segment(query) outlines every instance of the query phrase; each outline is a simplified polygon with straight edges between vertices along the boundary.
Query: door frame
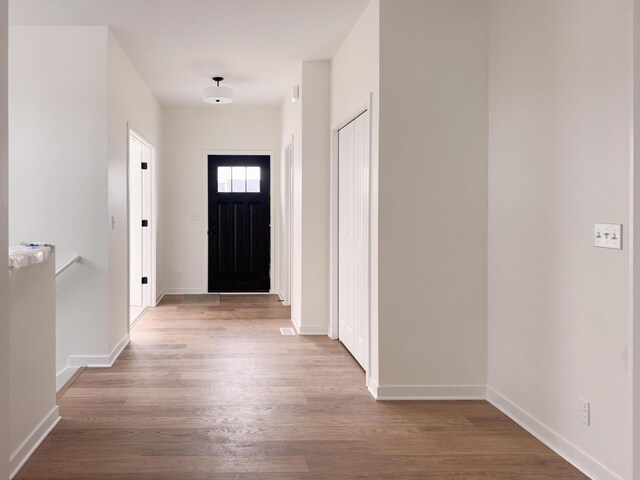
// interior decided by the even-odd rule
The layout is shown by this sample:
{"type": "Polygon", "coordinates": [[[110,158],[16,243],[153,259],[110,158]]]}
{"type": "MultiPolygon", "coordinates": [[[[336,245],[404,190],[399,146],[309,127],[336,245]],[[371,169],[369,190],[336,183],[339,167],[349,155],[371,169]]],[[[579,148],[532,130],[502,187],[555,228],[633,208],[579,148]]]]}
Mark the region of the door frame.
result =
{"type": "Polygon", "coordinates": [[[371,143],[372,121],[372,97],[370,93],[369,101],[345,119],[332,127],[331,132],[330,198],[330,314],[329,337],[334,340],[339,340],[339,191],[339,131],[364,113],[370,114],[366,123],[366,133],[368,140],[365,168],[368,202],[366,202],[365,228],[366,232],[365,259],[365,276],[367,283],[366,288],[367,294],[364,351],[364,369],[367,374],[367,382],[370,368],[371,336],[372,288],[371,248],[372,242],[371,222],[372,202],[372,147],[371,143]]]}
{"type": "Polygon", "coordinates": [[[209,264],[208,245],[208,217],[209,213],[208,202],[209,189],[208,174],[208,158],[210,155],[217,156],[268,156],[270,165],[270,195],[269,199],[270,205],[270,268],[269,272],[270,280],[270,285],[269,292],[264,293],[258,292],[238,292],[233,294],[250,294],[255,295],[275,293],[275,263],[278,258],[275,253],[276,249],[275,235],[276,225],[274,194],[277,186],[276,180],[276,172],[274,168],[275,155],[273,151],[253,150],[239,150],[235,151],[223,150],[205,150],[203,153],[203,169],[201,173],[203,181],[203,219],[202,223],[203,253],[203,264],[201,294],[215,294],[215,292],[208,292],[208,268],[209,264]]]}
{"type": "Polygon", "coordinates": [[[293,220],[294,216],[293,207],[293,198],[294,180],[293,176],[294,144],[294,138],[292,137],[291,142],[283,149],[283,162],[282,189],[281,187],[283,201],[282,216],[281,221],[282,227],[281,250],[282,254],[281,289],[281,297],[284,305],[291,306],[292,286],[292,263],[293,257],[292,253],[293,239],[293,220]]]}
{"type": "Polygon", "coordinates": [[[157,156],[156,147],[128,123],[127,124],[126,151],[127,151],[126,172],[126,201],[127,255],[127,307],[128,315],[127,320],[128,332],[135,322],[131,325],[130,318],[130,291],[131,287],[130,282],[130,268],[131,262],[130,241],[130,201],[129,196],[130,186],[129,182],[130,156],[130,142],[132,137],[149,148],[151,153],[149,161],[149,165],[151,186],[151,203],[150,207],[151,211],[151,261],[149,283],[151,305],[142,307],[146,309],[150,306],[157,306],[158,302],[157,289],[157,258],[156,256],[157,246],[157,156]]]}

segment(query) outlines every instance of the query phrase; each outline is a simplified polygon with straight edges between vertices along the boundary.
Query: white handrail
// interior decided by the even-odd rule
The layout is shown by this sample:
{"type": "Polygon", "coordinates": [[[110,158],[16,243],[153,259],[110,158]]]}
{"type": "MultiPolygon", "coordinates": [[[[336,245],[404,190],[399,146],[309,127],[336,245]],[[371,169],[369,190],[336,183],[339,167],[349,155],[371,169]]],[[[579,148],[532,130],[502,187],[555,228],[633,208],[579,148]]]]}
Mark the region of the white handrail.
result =
{"type": "Polygon", "coordinates": [[[76,256],[57,270],[55,273],[56,277],[63,273],[65,271],[69,268],[75,263],[80,261],[82,257],[80,256],[76,256]]]}

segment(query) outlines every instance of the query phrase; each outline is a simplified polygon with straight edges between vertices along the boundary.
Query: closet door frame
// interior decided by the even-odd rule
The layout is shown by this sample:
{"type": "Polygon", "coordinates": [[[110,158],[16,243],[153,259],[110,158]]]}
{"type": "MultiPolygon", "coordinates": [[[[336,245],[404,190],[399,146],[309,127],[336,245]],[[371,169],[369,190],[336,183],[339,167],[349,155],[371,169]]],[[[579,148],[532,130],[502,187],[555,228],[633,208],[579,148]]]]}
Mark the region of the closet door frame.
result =
{"type": "Polygon", "coordinates": [[[372,170],[371,153],[372,94],[369,94],[369,101],[344,120],[332,127],[331,187],[330,224],[330,315],[329,336],[334,340],[339,340],[339,202],[339,131],[362,115],[367,113],[368,120],[365,125],[367,142],[366,163],[365,167],[366,173],[366,184],[367,196],[365,220],[365,268],[366,290],[367,294],[366,305],[364,341],[364,363],[363,367],[366,373],[367,383],[369,379],[369,367],[371,363],[370,353],[371,349],[371,316],[372,307],[371,264],[371,209],[372,203],[371,190],[371,174],[372,170]]]}

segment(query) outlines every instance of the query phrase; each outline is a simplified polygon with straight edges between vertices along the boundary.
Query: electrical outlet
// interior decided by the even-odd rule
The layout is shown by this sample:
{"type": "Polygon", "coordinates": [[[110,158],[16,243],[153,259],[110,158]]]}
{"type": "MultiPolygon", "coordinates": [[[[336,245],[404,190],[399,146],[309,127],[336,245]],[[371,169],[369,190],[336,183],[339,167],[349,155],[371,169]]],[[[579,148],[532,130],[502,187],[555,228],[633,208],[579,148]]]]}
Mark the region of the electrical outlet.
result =
{"type": "Polygon", "coordinates": [[[578,400],[578,408],[579,418],[582,423],[590,427],[590,402],[580,398],[578,400]]]}
{"type": "Polygon", "coordinates": [[[177,272],[177,276],[178,280],[182,280],[183,279],[183,275],[182,272],[177,272]]]}
{"type": "Polygon", "coordinates": [[[621,250],[622,248],[622,224],[594,224],[594,246],[602,248],[616,249],[621,250]]]}

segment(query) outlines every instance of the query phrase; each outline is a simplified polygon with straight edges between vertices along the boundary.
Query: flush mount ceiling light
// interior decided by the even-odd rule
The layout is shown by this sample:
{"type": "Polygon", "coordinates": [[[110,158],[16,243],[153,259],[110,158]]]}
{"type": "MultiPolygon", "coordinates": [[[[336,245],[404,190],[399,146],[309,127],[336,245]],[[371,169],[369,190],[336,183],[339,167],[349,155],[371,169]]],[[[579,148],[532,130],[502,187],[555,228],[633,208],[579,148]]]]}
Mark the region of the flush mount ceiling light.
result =
{"type": "Polygon", "coordinates": [[[225,79],[222,77],[213,77],[213,81],[217,82],[215,86],[208,87],[203,90],[203,96],[202,98],[205,103],[216,104],[225,104],[233,102],[233,89],[226,87],[221,87],[219,83],[225,79]]]}

